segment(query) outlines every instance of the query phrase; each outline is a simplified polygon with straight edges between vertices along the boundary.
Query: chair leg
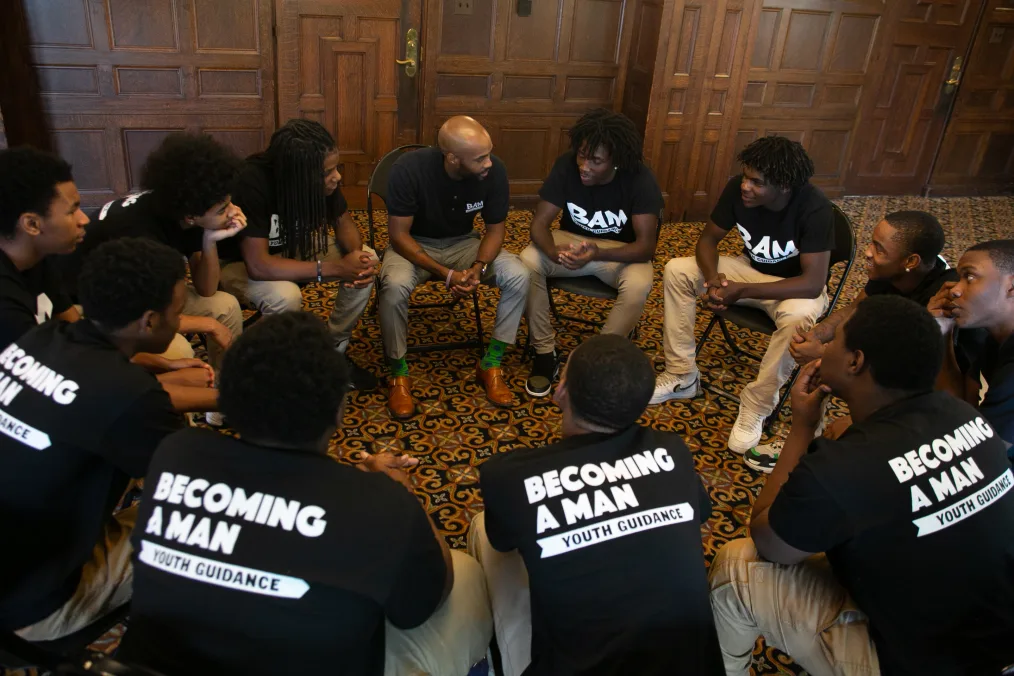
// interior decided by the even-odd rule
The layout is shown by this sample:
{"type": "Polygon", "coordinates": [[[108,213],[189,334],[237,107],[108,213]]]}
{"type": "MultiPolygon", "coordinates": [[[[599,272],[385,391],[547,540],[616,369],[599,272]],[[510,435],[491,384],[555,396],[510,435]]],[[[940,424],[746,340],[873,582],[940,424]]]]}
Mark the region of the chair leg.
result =
{"type": "Polygon", "coordinates": [[[695,357],[698,356],[715,324],[717,323],[719,319],[718,315],[713,314],[711,319],[697,344],[695,351],[695,357]]]}
{"type": "Polygon", "coordinates": [[[720,327],[725,341],[737,356],[744,353],[731,335],[728,329],[727,324],[721,316],[716,315],[720,327]]]}
{"type": "Polygon", "coordinates": [[[472,294],[475,317],[477,337],[477,346],[480,360],[484,355],[484,336],[482,324],[478,290],[472,294]]]}

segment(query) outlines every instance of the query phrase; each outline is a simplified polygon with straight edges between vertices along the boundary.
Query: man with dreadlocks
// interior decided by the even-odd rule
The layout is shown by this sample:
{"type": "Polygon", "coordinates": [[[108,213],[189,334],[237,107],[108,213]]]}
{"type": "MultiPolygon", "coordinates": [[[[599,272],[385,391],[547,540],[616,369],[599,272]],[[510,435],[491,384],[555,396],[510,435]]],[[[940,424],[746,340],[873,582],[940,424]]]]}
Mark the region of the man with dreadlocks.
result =
{"type": "Polygon", "coordinates": [[[657,377],[653,405],[672,399],[689,399],[700,393],[699,373],[696,365],[694,331],[697,295],[703,293],[702,299],[708,308],[717,312],[737,303],[764,310],[777,326],[761,362],[758,378],[743,389],[739,413],[728,440],[728,449],[743,455],[761,441],[763,422],[774,410],[780,388],[790,375],[794,362],[788,348],[798,328],[808,330],[827,307],[826,282],[834,239],[833,207],[827,198],[808,181],[814,172],[813,162],[799,143],[774,135],[755,140],[738,155],[743,174],[729,181],[696,244],[696,256],[671,259],[664,272],[664,332],[665,372],[657,377]],[[744,253],[738,257],[718,256],[718,244],[735,227],[744,240],[744,253]]]}
{"type": "Polygon", "coordinates": [[[404,419],[416,413],[405,357],[409,296],[417,284],[431,278],[442,281],[453,295],[460,298],[474,294],[480,282],[496,285],[501,291],[493,334],[487,352],[476,368],[476,379],[484,388],[491,404],[508,408],[515,400],[502,375],[501,362],[508,345],[513,344],[524,309],[529,286],[528,271],[516,255],[503,250],[509,201],[509,187],[505,165],[492,154],[493,144],[487,131],[473,118],[456,115],[443,124],[438,133],[438,146],[403,154],[394,165],[389,178],[388,197],[390,247],[385,253],[379,288],[379,314],[385,350],[391,368],[388,407],[394,417],[404,419]],[[474,228],[475,215],[481,212],[486,231],[482,238],[474,228]]]}
{"type": "MultiPolygon", "coordinates": [[[[345,353],[353,330],[368,303],[378,260],[371,248],[365,247],[340,188],[339,157],[335,140],[321,124],[310,120],[292,119],[274,133],[267,150],[247,158],[232,197],[247,216],[250,225],[234,239],[221,243],[220,256],[225,263],[220,277],[223,288],[253,305],[265,315],[302,310],[302,298],[299,283],[339,280],[342,284],[335,294],[328,325],[337,350],[345,353]]],[[[377,377],[349,360],[354,389],[367,390],[376,388],[377,377]]]]}
{"type": "Polygon", "coordinates": [[[547,277],[595,276],[619,292],[601,333],[627,336],[638,322],[652,285],[652,259],[656,247],[658,219],[664,200],[654,175],[642,162],[642,141],[630,118],[601,108],[585,114],[570,131],[572,149],[559,157],[539,192],[540,200],[531,224],[532,243],[520,254],[531,275],[527,312],[535,358],[525,389],[532,397],[546,397],[559,370],[546,281],[547,277]],[[550,225],[562,211],[561,228],[553,232],[550,225]]]}

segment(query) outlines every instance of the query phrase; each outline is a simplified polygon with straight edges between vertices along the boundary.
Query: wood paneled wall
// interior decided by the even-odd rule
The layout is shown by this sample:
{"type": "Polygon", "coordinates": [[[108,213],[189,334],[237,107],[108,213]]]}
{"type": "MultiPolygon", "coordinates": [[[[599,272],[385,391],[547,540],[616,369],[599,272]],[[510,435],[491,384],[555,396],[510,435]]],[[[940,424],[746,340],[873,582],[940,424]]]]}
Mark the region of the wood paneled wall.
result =
{"type": "Polygon", "coordinates": [[[460,13],[454,0],[432,0],[427,6],[423,69],[423,106],[421,143],[433,143],[439,126],[450,116],[469,113],[486,126],[493,138],[494,152],[506,163],[511,179],[513,204],[531,206],[537,198],[536,193],[558,154],[570,145],[566,130],[583,113],[594,107],[620,108],[622,100],[634,20],[633,0],[535,0],[530,17],[518,16],[515,2],[473,1],[470,15],[460,13]]]}
{"type": "Polygon", "coordinates": [[[75,177],[86,206],[95,206],[138,186],[140,169],[149,152],[174,130],[207,131],[243,155],[260,149],[275,126],[272,19],[270,0],[26,0],[31,42],[45,108],[50,118],[56,149],[75,166],[75,177]]]}

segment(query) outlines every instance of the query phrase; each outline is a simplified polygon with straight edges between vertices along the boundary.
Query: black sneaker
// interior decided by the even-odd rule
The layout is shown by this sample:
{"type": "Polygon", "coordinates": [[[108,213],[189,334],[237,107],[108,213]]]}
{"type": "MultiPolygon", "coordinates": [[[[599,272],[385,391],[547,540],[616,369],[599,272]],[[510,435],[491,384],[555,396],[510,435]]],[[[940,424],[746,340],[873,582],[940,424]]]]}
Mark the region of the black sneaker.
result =
{"type": "Polygon", "coordinates": [[[354,361],[346,355],[346,360],[350,370],[352,389],[363,392],[367,391],[371,391],[377,388],[379,383],[377,377],[370,371],[360,366],[354,361]]]}
{"type": "Polygon", "coordinates": [[[526,382],[525,388],[527,393],[533,397],[544,397],[550,393],[553,381],[559,373],[560,365],[555,351],[550,353],[535,355],[532,370],[526,382]]]}
{"type": "Polygon", "coordinates": [[[745,464],[755,470],[766,474],[770,474],[777,463],[784,442],[780,440],[775,440],[768,444],[760,445],[748,450],[744,455],[745,464]]]}

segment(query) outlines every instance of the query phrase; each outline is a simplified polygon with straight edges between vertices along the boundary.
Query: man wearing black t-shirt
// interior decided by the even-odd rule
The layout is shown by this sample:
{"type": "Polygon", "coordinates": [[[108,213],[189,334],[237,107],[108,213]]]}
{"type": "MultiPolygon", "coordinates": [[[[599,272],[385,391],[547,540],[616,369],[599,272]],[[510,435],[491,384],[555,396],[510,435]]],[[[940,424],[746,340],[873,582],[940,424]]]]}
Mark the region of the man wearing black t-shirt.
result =
{"type": "MultiPolygon", "coordinates": [[[[231,197],[249,219],[249,226],[220,245],[222,287],[267,315],[302,309],[302,296],[299,283],[341,281],[335,292],[328,324],[336,349],[345,354],[354,328],[368,303],[378,262],[373,251],[364,245],[340,188],[339,157],[336,141],[320,123],[303,119],[290,120],[273,134],[267,150],[247,158],[231,197]]],[[[371,390],[378,384],[374,375],[350,361],[355,389],[371,390]]]]}
{"type": "Polygon", "coordinates": [[[480,282],[497,286],[501,292],[492,336],[487,352],[476,368],[476,380],[485,390],[489,402],[505,408],[514,404],[514,398],[503,377],[501,362],[508,346],[514,343],[528,292],[529,272],[517,256],[502,249],[509,204],[509,184],[504,164],[492,154],[493,144],[487,131],[471,117],[456,116],[444,123],[438,134],[438,146],[401,155],[391,170],[388,186],[388,226],[390,243],[380,275],[379,319],[390,370],[388,408],[394,417],[405,420],[416,413],[406,359],[409,296],[418,284],[431,278],[441,281],[455,297],[462,298],[475,293],[480,282]],[[481,238],[474,228],[475,215],[481,212],[486,232],[481,238]]]}
{"type": "Polygon", "coordinates": [[[1014,478],[997,431],[973,407],[944,392],[932,391],[945,348],[935,321],[926,309],[898,295],[877,295],[861,301],[825,347],[822,358],[805,366],[792,392],[792,428],[776,466],[753,507],[749,538],[731,542],[719,552],[711,567],[712,604],[728,675],[747,674],[758,633],[811,673],[964,676],[996,674],[1014,658],[1014,478]],[[854,423],[838,440],[814,438],[826,396],[832,392],[847,401],[854,423]]]}
{"type": "Polygon", "coordinates": [[[777,325],[761,362],[757,379],[742,390],[739,412],[728,439],[728,449],[743,454],[759,444],[765,419],[774,411],[780,389],[792,372],[793,360],[788,348],[798,328],[809,329],[827,306],[826,283],[834,240],[833,206],[809,180],[814,172],[813,162],[799,143],[774,135],[755,140],[737,157],[743,166],[742,176],[729,181],[696,245],[696,257],[673,258],[666,265],[664,277],[664,332],[665,372],[658,377],[652,403],[691,398],[700,393],[699,374],[696,364],[694,331],[697,297],[704,290],[703,299],[708,308],[718,312],[734,303],[762,309],[777,325]],[[718,256],[718,244],[735,227],[744,240],[744,254],[737,258],[718,256]]]}
{"type": "MultiPolygon", "coordinates": [[[[799,326],[789,346],[790,355],[801,366],[820,357],[826,344],[833,339],[837,326],[849,316],[859,302],[869,296],[891,294],[907,297],[925,308],[944,282],[957,280],[957,274],[940,255],[945,242],[944,231],[936,217],[928,213],[919,211],[902,211],[889,214],[874,228],[871,240],[865,251],[868,283],[849,307],[838,310],[808,331],[799,326]]],[[[776,463],[781,442],[776,440],[770,444],[759,445],[745,454],[745,464],[768,474],[776,463]]],[[[836,437],[852,422],[846,415],[836,420],[826,434],[836,437]]]]}
{"type": "MultiPolygon", "coordinates": [[[[246,227],[246,218],[241,209],[232,203],[230,195],[239,167],[239,160],[225,147],[206,134],[174,134],[167,137],[147,158],[141,172],[141,192],[108,203],[102,207],[97,220],[88,226],[86,237],[78,251],[78,256],[83,257],[105,241],[121,237],[144,237],[170,246],[189,260],[192,283],[188,287],[180,333],[203,333],[212,338],[208,342],[209,361],[217,369],[223,351],[242,330],[242,311],[235,297],[219,289],[220,264],[218,254],[218,242],[234,236],[246,227]]],[[[170,358],[192,358],[194,354],[189,341],[179,336],[166,356],[170,358]]]]}
{"type": "Polygon", "coordinates": [[[84,226],[90,221],[80,208],[81,201],[68,164],[57,156],[28,147],[0,150],[0,347],[5,347],[35,326],[53,318],[75,321],[79,316],[63,286],[61,277],[53,262],[52,255],[72,253],[85,236],[84,226]]]}
{"type": "Polygon", "coordinates": [[[74,323],[48,322],[24,334],[0,353],[0,538],[16,555],[0,556],[0,627],[33,641],[58,638],[77,631],[128,600],[131,592],[130,533],[136,519],[136,508],[112,514],[131,477],[143,477],[156,444],[182,424],[167,395],[153,375],[129,361],[136,352],[163,352],[177,331],[186,293],[183,260],[171,248],[143,239],[119,239],[97,248],[85,263],[78,282],[85,318],[74,323]]]}
{"type": "Polygon", "coordinates": [[[653,369],[647,357],[627,338],[615,335],[595,335],[571,354],[553,398],[562,410],[563,440],[546,448],[516,450],[488,461],[479,469],[485,512],[472,519],[468,545],[485,570],[506,675],[619,675],[723,674],[722,665],[708,594],[700,527],[711,515],[711,502],[681,437],[636,425],[651,395],[653,369]]]}
{"type": "Polygon", "coordinates": [[[637,324],[652,286],[653,271],[651,262],[657,242],[658,217],[663,205],[662,193],[651,171],[642,163],[642,140],[632,122],[623,114],[598,109],[583,116],[569,132],[572,149],[558,158],[539,192],[540,199],[531,224],[532,242],[520,255],[531,274],[531,288],[528,296],[527,313],[535,359],[525,390],[533,397],[547,396],[558,370],[546,277],[594,276],[617,290],[617,297],[601,333],[627,336],[637,324]],[[551,230],[551,224],[562,211],[560,230],[551,230]]]}
{"type": "Polygon", "coordinates": [[[351,674],[359,676],[418,673],[464,676],[484,655],[491,636],[491,621],[480,566],[464,553],[451,552],[416,499],[406,470],[419,462],[406,456],[370,455],[357,469],[328,457],[329,442],[341,423],[349,381],[348,368],[323,325],[310,314],[285,313],[264,319],[243,335],[225,356],[221,377],[221,405],[241,439],[193,428],[167,438],[152,459],[134,537],[136,555],[131,625],[120,654],[166,674],[351,674]]]}
{"type": "Polygon", "coordinates": [[[938,318],[945,335],[950,336],[940,383],[941,388],[977,406],[1005,443],[1014,463],[1014,328],[1014,240],[993,240],[975,245],[963,254],[958,264],[958,281],[945,283],[930,303],[930,311],[938,318]],[[953,334],[957,331],[960,336],[975,328],[987,334],[974,353],[966,347],[964,356],[972,363],[964,369],[957,353],[953,334]],[[985,394],[981,394],[981,382],[986,384],[985,394]]]}

